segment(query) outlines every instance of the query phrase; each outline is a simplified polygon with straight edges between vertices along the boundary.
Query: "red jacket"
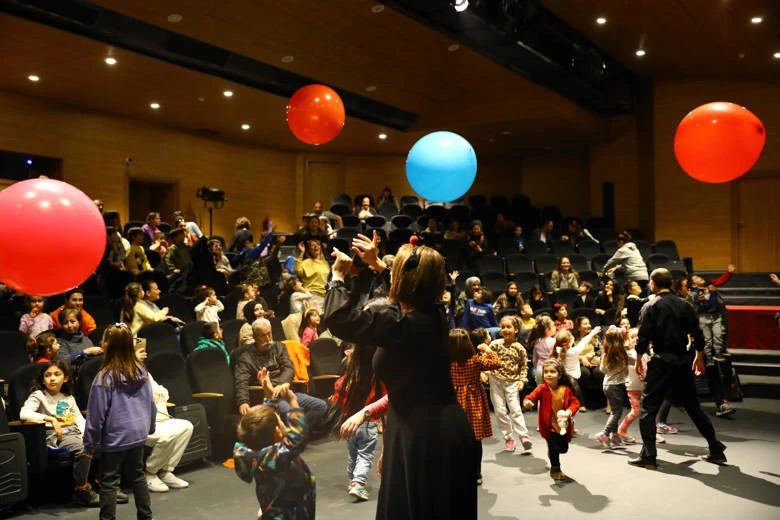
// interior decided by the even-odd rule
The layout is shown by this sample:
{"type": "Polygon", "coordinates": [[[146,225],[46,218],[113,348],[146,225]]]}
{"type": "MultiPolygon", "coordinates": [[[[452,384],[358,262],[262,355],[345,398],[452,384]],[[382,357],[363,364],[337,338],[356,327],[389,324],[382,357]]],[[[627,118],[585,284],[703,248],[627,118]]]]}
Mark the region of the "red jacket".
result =
{"type": "MultiPolygon", "coordinates": [[[[539,402],[538,417],[538,424],[540,433],[543,438],[548,439],[551,437],[552,397],[552,392],[546,383],[542,383],[533,390],[523,401],[539,402]]],[[[564,386],[564,407],[571,412],[573,418],[580,407],[580,403],[569,386],[564,386]]],[[[571,441],[573,430],[573,421],[570,417],[566,435],[567,441],[571,441]]]]}

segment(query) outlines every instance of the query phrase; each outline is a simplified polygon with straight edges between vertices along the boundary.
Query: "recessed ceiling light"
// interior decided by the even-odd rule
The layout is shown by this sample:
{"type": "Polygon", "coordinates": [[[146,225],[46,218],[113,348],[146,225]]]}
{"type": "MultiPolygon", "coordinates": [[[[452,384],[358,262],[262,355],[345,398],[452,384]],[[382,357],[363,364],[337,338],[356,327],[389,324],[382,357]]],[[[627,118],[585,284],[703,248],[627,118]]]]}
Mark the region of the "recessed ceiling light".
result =
{"type": "Polygon", "coordinates": [[[155,110],[156,110],[160,108],[160,104],[156,102],[152,102],[149,107],[155,110]]]}
{"type": "Polygon", "coordinates": [[[376,14],[383,12],[386,6],[379,4],[372,6],[371,11],[376,14]]]}
{"type": "Polygon", "coordinates": [[[33,82],[38,82],[40,79],[40,77],[36,75],[33,74],[28,76],[28,80],[32,81],[33,82]]]}
{"type": "Polygon", "coordinates": [[[284,63],[289,63],[294,61],[295,57],[291,55],[289,55],[282,57],[281,60],[284,63]]]}
{"type": "Polygon", "coordinates": [[[754,17],[752,17],[750,21],[754,24],[758,24],[762,23],[763,19],[762,17],[758,16],[754,17]]]}
{"type": "Polygon", "coordinates": [[[512,133],[512,132],[508,130],[504,130],[503,132],[502,130],[502,135],[511,135],[512,133]]]}
{"type": "Polygon", "coordinates": [[[248,130],[250,129],[250,125],[245,123],[241,125],[241,129],[244,130],[248,130]]]}
{"type": "Polygon", "coordinates": [[[203,96],[199,97],[196,99],[200,102],[205,102],[205,97],[201,97],[203,96]]]}
{"type": "Polygon", "coordinates": [[[603,17],[599,17],[596,19],[596,23],[600,25],[604,25],[607,21],[607,19],[603,17]]]}
{"type": "Polygon", "coordinates": [[[105,63],[112,66],[116,64],[117,62],[118,61],[114,58],[112,57],[108,57],[104,59],[105,63]]]}
{"type": "Polygon", "coordinates": [[[233,92],[229,90],[227,90],[223,92],[223,96],[227,97],[231,97],[233,96],[233,92]]]}
{"type": "Polygon", "coordinates": [[[780,52],[775,52],[773,55],[774,58],[776,59],[780,59],[780,52]]]}
{"type": "Polygon", "coordinates": [[[646,55],[646,51],[641,49],[637,50],[636,49],[635,55],[639,57],[642,57],[646,55]]]}
{"type": "Polygon", "coordinates": [[[746,55],[745,53],[738,53],[738,58],[740,59],[744,59],[746,55]]]}
{"type": "Polygon", "coordinates": [[[377,135],[380,140],[384,140],[387,139],[387,134],[385,133],[381,133],[377,135]]]}
{"type": "Polygon", "coordinates": [[[457,51],[460,47],[460,45],[456,43],[452,43],[454,44],[450,44],[447,49],[451,52],[457,51]]]}
{"type": "Polygon", "coordinates": [[[377,90],[377,87],[374,85],[368,85],[365,90],[368,92],[373,92],[377,90]]]}
{"type": "Polygon", "coordinates": [[[180,14],[176,13],[171,13],[173,14],[168,15],[167,20],[171,23],[177,23],[182,21],[184,17],[180,14]]]}
{"type": "Polygon", "coordinates": [[[452,0],[452,4],[455,11],[458,12],[462,12],[466,10],[469,6],[469,1],[467,0],[452,0]]]}

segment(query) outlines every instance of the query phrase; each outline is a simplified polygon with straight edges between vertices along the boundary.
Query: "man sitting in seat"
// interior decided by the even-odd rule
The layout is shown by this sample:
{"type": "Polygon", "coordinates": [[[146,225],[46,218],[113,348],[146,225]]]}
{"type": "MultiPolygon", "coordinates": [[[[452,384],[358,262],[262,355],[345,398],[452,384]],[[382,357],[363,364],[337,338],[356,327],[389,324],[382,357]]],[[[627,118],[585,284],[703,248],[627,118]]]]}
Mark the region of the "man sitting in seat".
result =
{"type": "MultiPolygon", "coordinates": [[[[252,323],[252,329],[254,341],[240,356],[236,363],[234,374],[234,381],[236,400],[239,406],[239,414],[244,415],[250,410],[250,400],[249,389],[250,385],[259,385],[258,374],[261,368],[267,368],[271,381],[274,386],[274,397],[282,395],[285,389],[290,387],[294,377],[294,367],[284,344],[273,340],[271,322],[264,318],[259,318],[252,323]]],[[[316,430],[320,420],[326,411],[327,405],[322,399],[310,396],[304,393],[296,392],[297,399],[306,416],[306,421],[309,426],[309,430],[316,430]]],[[[285,402],[280,402],[279,407],[281,416],[285,416],[290,406],[285,402]]]]}

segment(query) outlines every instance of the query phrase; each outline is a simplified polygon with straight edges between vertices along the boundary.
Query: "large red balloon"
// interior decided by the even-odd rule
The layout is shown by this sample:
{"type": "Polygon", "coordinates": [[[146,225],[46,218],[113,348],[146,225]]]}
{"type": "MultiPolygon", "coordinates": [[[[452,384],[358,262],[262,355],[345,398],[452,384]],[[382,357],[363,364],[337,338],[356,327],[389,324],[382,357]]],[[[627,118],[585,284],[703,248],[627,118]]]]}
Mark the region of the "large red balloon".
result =
{"type": "Polygon", "coordinates": [[[674,150],[678,163],[687,174],[700,181],[711,183],[720,183],[734,180],[750,170],[757,160],[765,144],[766,134],[764,125],[755,115],[744,107],[726,102],[713,102],[701,106],[688,113],[679,124],[674,139],[674,150]]]}
{"type": "Polygon", "coordinates": [[[51,295],[61,293],[79,285],[91,276],[100,263],[106,247],[106,233],[104,221],[96,206],[88,196],[73,186],[55,179],[38,178],[17,182],[0,192],[0,281],[20,292],[36,295],[51,295]]]}
{"type": "Polygon", "coordinates": [[[304,143],[316,145],[327,143],[336,137],[342,129],[345,123],[345,109],[342,100],[334,90],[326,86],[318,84],[313,84],[301,88],[292,96],[287,106],[286,111],[288,125],[295,136],[304,143]]]}

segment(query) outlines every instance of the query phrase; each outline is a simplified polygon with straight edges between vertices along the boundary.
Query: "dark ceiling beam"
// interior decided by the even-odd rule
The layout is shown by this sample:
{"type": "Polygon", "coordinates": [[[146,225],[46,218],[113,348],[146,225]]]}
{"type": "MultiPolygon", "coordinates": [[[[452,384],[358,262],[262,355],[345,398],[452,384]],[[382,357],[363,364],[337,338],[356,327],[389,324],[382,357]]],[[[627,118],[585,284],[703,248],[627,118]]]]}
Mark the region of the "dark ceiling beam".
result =
{"type": "MultiPolygon", "coordinates": [[[[128,50],[189,69],[197,71],[289,99],[300,87],[321,82],[182,35],[80,0],[0,0],[0,12],[6,13],[128,50]]],[[[417,119],[417,114],[329,85],[338,93],[344,104],[348,116],[405,132],[417,119]]]]}

